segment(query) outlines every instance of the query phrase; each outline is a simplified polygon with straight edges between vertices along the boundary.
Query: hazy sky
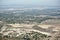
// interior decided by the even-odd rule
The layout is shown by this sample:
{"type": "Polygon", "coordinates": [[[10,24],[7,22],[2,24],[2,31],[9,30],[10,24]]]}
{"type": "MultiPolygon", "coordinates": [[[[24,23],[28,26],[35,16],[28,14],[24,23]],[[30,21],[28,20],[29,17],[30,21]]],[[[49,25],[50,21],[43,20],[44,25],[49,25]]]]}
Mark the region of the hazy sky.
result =
{"type": "Polygon", "coordinates": [[[20,5],[18,6],[23,5],[37,5],[42,6],[40,5],[47,6],[45,5],[50,6],[60,6],[60,0],[0,0],[0,5],[20,5]]]}

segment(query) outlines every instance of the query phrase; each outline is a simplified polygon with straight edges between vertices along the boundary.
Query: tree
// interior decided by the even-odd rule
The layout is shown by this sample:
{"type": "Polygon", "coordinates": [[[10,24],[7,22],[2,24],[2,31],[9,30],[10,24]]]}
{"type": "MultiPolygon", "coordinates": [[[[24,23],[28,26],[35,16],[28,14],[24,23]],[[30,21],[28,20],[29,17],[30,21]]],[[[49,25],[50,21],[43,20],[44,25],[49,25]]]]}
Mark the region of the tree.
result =
{"type": "Polygon", "coordinates": [[[24,40],[30,40],[29,35],[26,34],[24,37],[24,40]]]}
{"type": "Polygon", "coordinates": [[[0,40],[2,40],[2,35],[4,34],[0,33],[0,40]]]}

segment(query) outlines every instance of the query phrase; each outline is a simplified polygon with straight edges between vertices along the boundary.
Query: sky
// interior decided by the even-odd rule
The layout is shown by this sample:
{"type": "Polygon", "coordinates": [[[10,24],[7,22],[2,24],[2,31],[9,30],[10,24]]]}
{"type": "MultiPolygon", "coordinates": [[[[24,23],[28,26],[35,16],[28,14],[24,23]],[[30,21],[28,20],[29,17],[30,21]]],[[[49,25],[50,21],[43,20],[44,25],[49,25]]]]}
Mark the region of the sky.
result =
{"type": "Polygon", "coordinates": [[[4,5],[7,6],[14,6],[12,5],[17,6],[18,5],[19,6],[23,6],[21,5],[26,6],[27,5],[28,6],[29,5],[34,6],[32,5],[38,6],[36,5],[41,6],[60,6],[60,0],[0,0],[0,6],[4,5]]]}

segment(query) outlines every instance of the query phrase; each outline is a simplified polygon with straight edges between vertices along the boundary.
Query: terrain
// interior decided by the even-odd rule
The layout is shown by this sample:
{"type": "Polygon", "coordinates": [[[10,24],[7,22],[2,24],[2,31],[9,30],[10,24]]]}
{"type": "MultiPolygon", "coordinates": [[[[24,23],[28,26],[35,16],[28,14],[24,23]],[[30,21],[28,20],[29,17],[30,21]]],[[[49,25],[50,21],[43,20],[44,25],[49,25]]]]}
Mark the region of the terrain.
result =
{"type": "Polygon", "coordinates": [[[20,9],[16,8],[7,8],[9,9],[4,9],[0,10],[0,33],[4,34],[2,35],[4,36],[9,35],[10,37],[18,37],[22,34],[30,33],[31,31],[41,33],[43,35],[44,34],[48,36],[52,36],[52,34],[54,34],[59,31],[60,31],[60,8],[48,8],[44,9],[36,8],[18,8],[20,9]],[[15,35],[16,36],[14,36],[14,35],[15,35]]]}

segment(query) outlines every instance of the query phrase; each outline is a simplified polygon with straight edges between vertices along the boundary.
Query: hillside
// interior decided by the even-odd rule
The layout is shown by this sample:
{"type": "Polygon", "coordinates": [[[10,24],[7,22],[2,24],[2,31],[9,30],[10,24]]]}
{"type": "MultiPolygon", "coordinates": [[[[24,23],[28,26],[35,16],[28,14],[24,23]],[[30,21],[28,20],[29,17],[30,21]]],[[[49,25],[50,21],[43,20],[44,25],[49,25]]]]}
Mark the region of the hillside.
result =
{"type": "MultiPolygon", "coordinates": [[[[59,31],[60,31],[60,7],[58,10],[57,8],[55,9],[56,8],[50,9],[39,9],[35,8],[37,9],[27,8],[22,8],[24,9],[20,8],[21,9],[8,9],[0,10],[0,33],[3,37],[7,36],[9,38],[13,38],[11,39],[16,38],[18,39],[20,37],[21,39],[21,36],[25,35],[24,36],[27,35],[25,36],[30,35],[28,36],[33,37],[34,34],[37,38],[37,35],[41,35],[38,37],[43,36],[40,38],[45,38],[46,39],[50,37],[48,36],[52,37],[52,34],[54,34],[59,31]],[[47,37],[46,38],[46,36],[47,36],[47,37]]],[[[25,37],[22,38],[23,39],[25,37]]]]}

